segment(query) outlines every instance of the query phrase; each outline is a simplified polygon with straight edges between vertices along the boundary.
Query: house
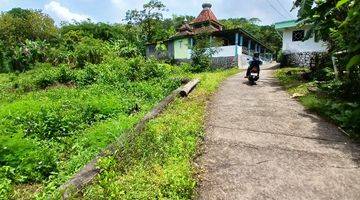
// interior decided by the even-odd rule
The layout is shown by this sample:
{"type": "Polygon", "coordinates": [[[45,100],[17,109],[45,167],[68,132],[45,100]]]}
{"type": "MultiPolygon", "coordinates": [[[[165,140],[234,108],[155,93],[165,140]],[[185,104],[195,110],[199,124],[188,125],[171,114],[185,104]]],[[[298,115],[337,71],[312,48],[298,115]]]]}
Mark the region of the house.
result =
{"type": "Polygon", "coordinates": [[[309,25],[301,25],[300,27],[298,20],[289,20],[291,21],[286,21],[275,23],[275,29],[282,33],[282,51],[285,58],[284,65],[301,66],[311,66],[315,59],[320,56],[324,54],[327,50],[327,46],[325,42],[321,41],[316,41],[314,37],[304,41],[304,36],[305,38],[306,32],[310,29],[309,25]]]}
{"type": "MultiPolygon", "coordinates": [[[[237,66],[243,68],[247,67],[247,59],[251,58],[254,52],[259,52],[263,61],[270,61],[272,58],[272,50],[262,42],[244,30],[240,28],[228,30],[224,29],[224,27],[219,21],[211,9],[212,5],[208,3],[204,3],[202,6],[203,8],[199,16],[189,23],[185,23],[178,29],[176,34],[164,42],[167,47],[166,57],[174,60],[178,62],[191,62],[191,56],[192,48],[196,42],[196,36],[201,33],[205,32],[209,33],[209,40],[217,40],[221,44],[215,47],[217,52],[212,57],[212,62],[213,66],[227,68],[237,66]]],[[[148,57],[154,56],[158,58],[159,54],[156,49],[156,44],[148,44],[146,53],[148,57]]]]}

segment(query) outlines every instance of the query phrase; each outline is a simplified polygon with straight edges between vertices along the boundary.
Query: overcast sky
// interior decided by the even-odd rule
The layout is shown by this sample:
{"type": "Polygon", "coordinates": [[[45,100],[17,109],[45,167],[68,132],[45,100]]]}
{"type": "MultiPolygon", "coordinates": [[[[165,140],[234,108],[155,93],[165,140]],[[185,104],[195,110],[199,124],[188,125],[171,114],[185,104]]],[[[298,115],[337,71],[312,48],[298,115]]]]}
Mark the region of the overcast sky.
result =
{"type": "MultiPolygon", "coordinates": [[[[0,0],[0,11],[7,11],[15,7],[39,9],[48,14],[59,24],[60,21],[70,21],[74,20],[79,21],[89,18],[93,21],[98,22],[105,22],[116,23],[121,22],[125,15],[125,12],[130,9],[141,9],[142,5],[149,1],[131,0],[0,0]]],[[[212,9],[217,17],[220,19],[229,18],[237,18],[241,17],[250,18],[254,17],[258,18],[263,22],[260,24],[272,24],[276,22],[283,21],[296,18],[296,12],[290,12],[292,5],[292,0],[163,0],[162,2],[166,5],[168,10],[165,14],[165,17],[170,17],[174,14],[179,15],[188,15],[197,16],[201,10],[202,3],[209,2],[213,5],[212,9]]]]}

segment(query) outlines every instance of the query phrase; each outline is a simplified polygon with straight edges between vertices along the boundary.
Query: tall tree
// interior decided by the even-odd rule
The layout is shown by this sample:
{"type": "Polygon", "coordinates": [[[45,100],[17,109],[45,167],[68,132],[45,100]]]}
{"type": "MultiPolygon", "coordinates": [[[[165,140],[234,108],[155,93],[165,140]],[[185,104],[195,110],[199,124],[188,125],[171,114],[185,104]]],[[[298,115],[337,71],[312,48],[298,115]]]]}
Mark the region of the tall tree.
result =
{"type": "Polygon", "coordinates": [[[130,24],[135,25],[139,25],[141,28],[145,36],[145,38],[144,38],[146,42],[153,42],[157,40],[156,35],[157,31],[161,30],[161,20],[163,20],[163,12],[166,11],[166,7],[161,1],[157,0],[150,0],[149,2],[143,5],[143,10],[131,10],[127,11],[125,21],[127,21],[129,25],[130,24]]]}
{"type": "Polygon", "coordinates": [[[0,39],[7,45],[12,45],[20,43],[24,43],[26,39],[33,40],[51,40],[55,37],[57,33],[57,29],[55,25],[53,20],[47,15],[37,10],[32,10],[17,8],[15,8],[7,12],[1,13],[0,18],[0,39]]]}
{"type": "Polygon", "coordinates": [[[53,20],[47,15],[38,10],[34,10],[15,8],[7,12],[0,13],[0,40],[2,44],[0,48],[1,53],[0,57],[0,71],[10,71],[15,70],[22,71],[28,69],[30,64],[35,62],[38,59],[42,59],[44,54],[44,50],[46,47],[48,42],[54,41],[57,36],[57,30],[53,20]]]}

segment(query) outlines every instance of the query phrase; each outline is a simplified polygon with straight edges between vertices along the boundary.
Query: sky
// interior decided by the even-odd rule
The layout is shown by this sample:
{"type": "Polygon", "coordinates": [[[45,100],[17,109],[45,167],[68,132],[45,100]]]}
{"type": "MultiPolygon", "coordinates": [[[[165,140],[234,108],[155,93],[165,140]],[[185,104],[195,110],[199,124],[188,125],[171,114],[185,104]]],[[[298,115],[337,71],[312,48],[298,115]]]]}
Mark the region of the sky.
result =
{"type": "MultiPolygon", "coordinates": [[[[81,21],[89,19],[95,22],[120,23],[124,21],[126,10],[137,9],[141,9],[143,4],[149,2],[138,0],[0,0],[0,11],[7,11],[15,7],[39,9],[48,14],[59,24],[62,21],[81,21]]],[[[292,0],[161,0],[166,5],[167,10],[164,14],[165,17],[170,17],[173,15],[188,15],[197,16],[202,9],[201,4],[207,2],[212,4],[212,10],[219,19],[234,18],[238,18],[242,17],[249,18],[255,17],[260,19],[262,25],[266,25],[285,20],[296,19],[296,11],[290,12],[292,5],[292,0]]]]}

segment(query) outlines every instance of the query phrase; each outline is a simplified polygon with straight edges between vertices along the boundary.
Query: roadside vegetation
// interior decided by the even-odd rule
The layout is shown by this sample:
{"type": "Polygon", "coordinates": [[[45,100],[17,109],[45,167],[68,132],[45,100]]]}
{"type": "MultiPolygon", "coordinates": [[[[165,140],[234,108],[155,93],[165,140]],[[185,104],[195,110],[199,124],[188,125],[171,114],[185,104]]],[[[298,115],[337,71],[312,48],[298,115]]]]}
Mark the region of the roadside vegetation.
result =
{"type": "Polygon", "coordinates": [[[124,132],[128,130],[148,111],[159,101],[174,89],[180,86],[180,79],[173,77],[175,67],[155,62],[135,58],[127,61],[123,59],[112,60],[98,65],[88,65],[82,69],[54,68],[50,66],[38,66],[36,70],[32,70],[20,75],[14,75],[11,81],[1,88],[0,131],[1,174],[8,185],[15,185],[27,183],[42,183],[53,189],[75,172],[98,153],[104,147],[124,132]]]}
{"type": "Polygon", "coordinates": [[[332,80],[334,75],[333,71],[324,71],[324,76],[327,77],[327,81],[317,81],[319,74],[314,75],[313,77],[304,79],[304,77],[309,75],[310,70],[302,68],[284,68],[276,71],[275,75],[279,79],[281,84],[295,97],[308,109],[317,113],[336,124],[348,133],[350,137],[356,140],[360,140],[360,104],[357,99],[347,98],[341,94],[344,92],[342,86],[341,82],[336,83],[332,80]]]}

